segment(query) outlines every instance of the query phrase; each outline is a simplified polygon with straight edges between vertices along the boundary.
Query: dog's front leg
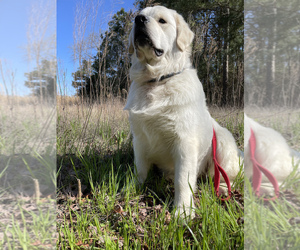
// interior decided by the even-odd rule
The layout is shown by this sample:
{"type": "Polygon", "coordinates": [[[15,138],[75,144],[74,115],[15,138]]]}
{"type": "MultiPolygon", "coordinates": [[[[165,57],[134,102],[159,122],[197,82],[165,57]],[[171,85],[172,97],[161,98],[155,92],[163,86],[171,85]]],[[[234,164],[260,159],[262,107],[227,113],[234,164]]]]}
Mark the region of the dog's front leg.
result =
{"type": "Polygon", "coordinates": [[[145,146],[143,143],[140,143],[140,140],[135,140],[134,138],[133,142],[135,162],[135,175],[139,184],[143,184],[147,177],[151,164],[147,158],[147,154],[145,146]]]}
{"type": "Polygon", "coordinates": [[[194,213],[191,209],[194,207],[193,198],[193,190],[195,190],[197,179],[197,154],[195,148],[191,147],[185,147],[183,146],[177,150],[177,155],[175,158],[175,178],[174,182],[175,188],[175,199],[174,204],[177,209],[176,214],[182,216],[182,217],[191,215],[191,217],[194,217],[194,213]]]}

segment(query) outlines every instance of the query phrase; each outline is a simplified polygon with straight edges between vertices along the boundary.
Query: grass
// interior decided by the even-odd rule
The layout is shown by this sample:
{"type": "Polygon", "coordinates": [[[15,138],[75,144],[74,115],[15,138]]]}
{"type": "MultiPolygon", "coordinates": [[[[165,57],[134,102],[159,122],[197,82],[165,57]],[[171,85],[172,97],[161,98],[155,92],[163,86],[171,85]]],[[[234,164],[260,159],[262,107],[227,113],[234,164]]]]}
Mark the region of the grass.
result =
{"type": "Polygon", "coordinates": [[[55,197],[56,177],[55,132],[56,113],[54,108],[47,104],[37,105],[35,97],[10,97],[1,100],[0,113],[0,249],[53,249],[56,237],[55,232],[55,197]]]}
{"type": "MultiPolygon", "coordinates": [[[[233,186],[233,198],[228,202],[221,202],[214,194],[212,181],[208,178],[198,181],[198,192],[194,193],[195,205],[195,219],[185,222],[175,217],[173,208],[174,192],[174,184],[166,180],[157,169],[152,169],[144,185],[140,187],[133,185],[133,153],[127,114],[123,109],[124,101],[116,99],[103,104],[83,105],[75,98],[60,98],[58,102],[56,132],[49,118],[54,114],[44,105],[43,112],[29,99],[19,99],[12,109],[1,106],[0,173],[0,249],[51,249],[56,238],[56,247],[62,249],[245,249],[298,249],[300,236],[300,200],[299,177],[295,169],[281,188],[281,195],[278,201],[266,203],[256,198],[252,193],[249,181],[245,180],[241,171],[233,186]],[[57,134],[57,173],[55,173],[51,146],[52,134],[57,134]],[[57,176],[57,214],[55,219],[55,201],[52,191],[57,176]],[[43,194],[36,200],[35,193],[34,179],[39,180],[39,189],[43,194]]],[[[272,112],[259,110],[252,113],[247,110],[247,114],[263,124],[274,128],[283,134],[292,148],[299,151],[300,128],[298,111],[277,110],[272,112]]],[[[211,114],[222,126],[226,127],[233,133],[239,148],[243,151],[243,112],[235,109],[210,108],[211,114]]]]}
{"type": "MultiPolygon", "coordinates": [[[[195,218],[185,223],[175,217],[173,208],[174,192],[174,183],[166,180],[157,169],[152,169],[145,183],[142,187],[133,186],[133,153],[128,122],[127,113],[122,111],[124,103],[115,100],[104,105],[71,106],[63,103],[58,107],[57,141],[58,159],[58,211],[57,224],[58,236],[57,247],[64,249],[198,249],[244,249],[243,216],[243,173],[239,175],[233,188],[235,192],[233,198],[228,202],[222,202],[214,195],[212,179],[207,178],[198,182],[198,191],[195,195],[195,218]]],[[[218,120],[222,125],[226,124],[236,137],[242,135],[243,121],[242,113],[236,110],[215,110],[218,120]],[[229,117],[223,116],[224,112],[230,113],[229,117]]]]}
{"type": "MultiPolygon", "coordinates": [[[[265,202],[261,199],[259,199],[253,194],[249,180],[245,177],[245,248],[250,249],[299,249],[300,241],[300,187],[298,166],[294,163],[294,170],[285,181],[280,188],[280,198],[272,202],[265,202]]],[[[296,110],[286,110],[282,109],[264,110],[261,109],[257,110],[253,109],[249,110],[245,109],[247,114],[265,126],[272,127],[281,133],[287,140],[289,145],[295,150],[300,151],[299,137],[300,133],[300,113],[296,110]]]]}
{"type": "Polygon", "coordinates": [[[253,108],[245,107],[245,112],[248,116],[257,121],[264,126],[270,127],[281,133],[286,140],[290,147],[300,152],[300,109],[276,108],[253,108]]]}
{"type": "MultiPolygon", "coordinates": [[[[277,200],[269,202],[265,202],[256,198],[251,191],[251,186],[247,178],[245,181],[248,188],[245,197],[245,246],[249,249],[298,249],[300,242],[300,229],[299,220],[300,216],[299,189],[299,178],[297,176],[298,184],[293,187],[298,187],[293,192],[289,191],[285,188],[281,188],[281,197],[277,200]]],[[[292,177],[289,181],[293,181],[292,177]]]]}
{"type": "Polygon", "coordinates": [[[126,249],[140,249],[144,247],[151,249],[166,249],[170,248],[181,249],[195,249],[199,248],[208,249],[212,247],[219,248],[227,248],[243,249],[243,225],[238,223],[243,214],[243,210],[240,202],[233,200],[223,205],[213,194],[211,181],[207,183],[199,183],[200,196],[195,195],[196,205],[195,211],[196,218],[184,225],[175,216],[171,206],[174,195],[173,184],[168,183],[162,178],[157,179],[153,173],[146,186],[138,190],[131,183],[132,178],[131,174],[125,174],[124,179],[112,169],[106,176],[107,180],[100,179],[98,185],[91,187],[92,191],[80,199],[73,196],[59,200],[59,209],[62,213],[58,220],[59,235],[58,246],[64,249],[79,249],[84,246],[102,249],[115,249],[119,247],[126,249]],[[126,186],[125,197],[120,196],[119,189],[126,186]],[[127,185],[123,186],[122,182],[127,185]]]}

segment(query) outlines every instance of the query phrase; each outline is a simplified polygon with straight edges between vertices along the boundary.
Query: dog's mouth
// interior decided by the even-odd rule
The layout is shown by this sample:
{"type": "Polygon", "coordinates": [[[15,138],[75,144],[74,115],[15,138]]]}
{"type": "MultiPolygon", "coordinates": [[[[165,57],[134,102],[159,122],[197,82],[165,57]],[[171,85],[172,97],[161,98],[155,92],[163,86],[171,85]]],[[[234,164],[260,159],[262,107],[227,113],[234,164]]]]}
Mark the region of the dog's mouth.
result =
{"type": "Polygon", "coordinates": [[[153,49],[156,56],[159,57],[163,55],[164,51],[163,49],[156,48],[153,43],[148,34],[142,29],[138,29],[135,31],[134,42],[136,48],[141,47],[148,46],[153,49]]]}

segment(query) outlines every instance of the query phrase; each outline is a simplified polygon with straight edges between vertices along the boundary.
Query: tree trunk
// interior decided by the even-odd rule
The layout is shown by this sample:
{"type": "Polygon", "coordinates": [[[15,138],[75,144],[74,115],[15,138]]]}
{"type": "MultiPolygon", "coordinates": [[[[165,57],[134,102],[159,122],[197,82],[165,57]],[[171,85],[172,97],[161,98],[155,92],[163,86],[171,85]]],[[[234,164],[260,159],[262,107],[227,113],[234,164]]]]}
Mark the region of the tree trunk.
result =
{"type": "Polygon", "coordinates": [[[226,31],[224,37],[224,43],[223,48],[225,55],[223,61],[223,82],[222,99],[222,106],[225,106],[227,103],[227,95],[228,81],[228,77],[229,59],[229,8],[227,8],[227,24],[226,31]]]}
{"type": "Polygon", "coordinates": [[[267,51],[268,55],[267,63],[266,80],[266,93],[264,106],[269,106],[274,103],[273,102],[273,88],[275,84],[276,63],[276,40],[277,24],[276,20],[277,16],[277,12],[276,1],[274,2],[273,13],[273,20],[271,24],[272,26],[271,32],[269,36],[268,43],[267,51]]]}

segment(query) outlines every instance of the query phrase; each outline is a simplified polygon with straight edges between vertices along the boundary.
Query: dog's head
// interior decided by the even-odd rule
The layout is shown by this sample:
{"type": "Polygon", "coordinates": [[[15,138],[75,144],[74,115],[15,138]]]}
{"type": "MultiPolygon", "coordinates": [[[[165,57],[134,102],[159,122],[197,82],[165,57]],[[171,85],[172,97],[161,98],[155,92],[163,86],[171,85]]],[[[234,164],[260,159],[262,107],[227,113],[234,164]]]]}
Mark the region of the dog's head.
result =
{"type": "Polygon", "coordinates": [[[134,54],[134,55],[138,61],[153,65],[162,60],[165,56],[172,55],[179,52],[190,52],[190,46],[194,37],[194,33],[190,29],[188,25],[184,20],[182,16],[175,11],[161,6],[156,6],[154,7],[149,7],[142,10],[135,18],[132,30],[129,37],[129,53],[134,54]]]}

